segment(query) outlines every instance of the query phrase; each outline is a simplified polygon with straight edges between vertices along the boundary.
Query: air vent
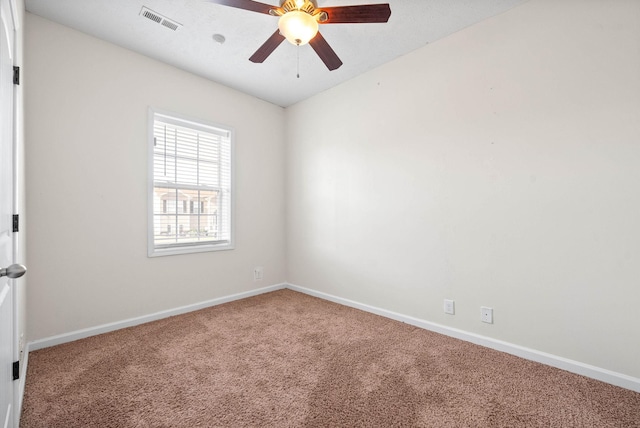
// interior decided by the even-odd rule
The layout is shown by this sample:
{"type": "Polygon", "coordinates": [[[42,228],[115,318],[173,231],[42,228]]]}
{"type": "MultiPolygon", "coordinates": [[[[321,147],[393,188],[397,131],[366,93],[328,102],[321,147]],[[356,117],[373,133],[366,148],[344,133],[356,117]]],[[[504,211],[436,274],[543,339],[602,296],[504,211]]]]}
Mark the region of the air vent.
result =
{"type": "Polygon", "coordinates": [[[166,17],[143,6],[140,12],[140,16],[142,16],[148,19],[174,31],[178,30],[182,25],[166,17]]]}
{"type": "Polygon", "coordinates": [[[162,25],[166,27],[172,29],[170,30],[176,31],[179,27],[179,25],[173,22],[164,19],[161,24],[162,25]]]}

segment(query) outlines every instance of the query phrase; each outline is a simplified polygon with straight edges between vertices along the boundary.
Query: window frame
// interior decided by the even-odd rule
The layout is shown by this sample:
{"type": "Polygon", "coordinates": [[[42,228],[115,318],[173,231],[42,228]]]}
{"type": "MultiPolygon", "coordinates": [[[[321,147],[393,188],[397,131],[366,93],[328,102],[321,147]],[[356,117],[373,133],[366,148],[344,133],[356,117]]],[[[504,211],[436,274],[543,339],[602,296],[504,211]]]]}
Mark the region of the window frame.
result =
{"type": "Polygon", "coordinates": [[[193,118],[184,115],[149,107],[148,114],[148,140],[147,145],[148,179],[147,196],[148,226],[147,234],[148,240],[147,245],[148,249],[147,256],[152,257],[229,250],[235,249],[235,136],[235,131],[232,127],[201,119],[193,118]],[[229,133],[230,155],[230,171],[229,176],[230,180],[229,217],[229,242],[217,243],[207,242],[160,248],[156,247],[154,232],[155,217],[154,208],[154,190],[155,186],[154,167],[154,127],[156,118],[180,126],[211,133],[211,128],[229,133]]]}

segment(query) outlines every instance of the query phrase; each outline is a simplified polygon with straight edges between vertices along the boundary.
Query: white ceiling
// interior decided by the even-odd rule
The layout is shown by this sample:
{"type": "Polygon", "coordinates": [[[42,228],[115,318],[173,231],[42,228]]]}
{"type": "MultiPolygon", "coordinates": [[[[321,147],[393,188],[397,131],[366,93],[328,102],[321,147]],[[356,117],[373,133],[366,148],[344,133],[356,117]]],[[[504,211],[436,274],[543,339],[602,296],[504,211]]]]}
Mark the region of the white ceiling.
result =
{"type": "MultiPolygon", "coordinates": [[[[26,0],[26,9],[30,12],[246,93],[284,107],[294,104],[391,60],[462,29],[521,4],[527,0],[388,0],[392,11],[389,22],[384,24],[325,24],[319,30],[345,64],[337,70],[329,71],[308,44],[299,48],[284,41],[263,64],[253,64],[248,59],[277,28],[278,18],[267,15],[219,5],[200,0],[26,0]],[[183,25],[176,32],[139,15],[143,6],[183,25]],[[220,44],[213,40],[213,34],[223,34],[227,42],[220,44]],[[296,77],[298,52],[299,58],[300,79],[296,77]]],[[[386,2],[374,0],[318,0],[318,6],[341,6],[386,2]]],[[[278,0],[261,0],[262,3],[276,4],[278,0]]]]}

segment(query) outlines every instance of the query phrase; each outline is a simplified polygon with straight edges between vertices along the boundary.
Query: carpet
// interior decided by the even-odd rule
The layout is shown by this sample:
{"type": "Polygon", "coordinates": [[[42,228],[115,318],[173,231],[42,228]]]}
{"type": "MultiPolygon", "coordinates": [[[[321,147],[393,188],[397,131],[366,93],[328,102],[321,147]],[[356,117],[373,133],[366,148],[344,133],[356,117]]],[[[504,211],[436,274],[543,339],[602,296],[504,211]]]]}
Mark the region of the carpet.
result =
{"type": "Polygon", "coordinates": [[[640,394],[581,376],[289,290],[281,290],[41,350],[30,353],[21,421],[21,428],[126,427],[509,427],[640,427],[640,394]]]}

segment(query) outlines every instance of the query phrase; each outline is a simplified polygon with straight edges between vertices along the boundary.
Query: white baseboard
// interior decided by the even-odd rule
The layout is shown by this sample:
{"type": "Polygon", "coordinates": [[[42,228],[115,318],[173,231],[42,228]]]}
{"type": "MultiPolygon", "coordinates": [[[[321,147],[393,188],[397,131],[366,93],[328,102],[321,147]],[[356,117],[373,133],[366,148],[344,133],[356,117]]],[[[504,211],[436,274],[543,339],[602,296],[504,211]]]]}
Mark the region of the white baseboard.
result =
{"type": "Polygon", "coordinates": [[[29,350],[33,351],[101,334],[125,328],[142,324],[161,319],[190,312],[201,309],[274,291],[286,288],[286,284],[279,284],[270,286],[218,298],[206,301],[146,315],[75,331],[33,341],[28,343],[29,350]]]}
{"type": "Polygon", "coordinates": [[[358,309],[448,336],[476,344],[564,370],[634,391],[640,392],[640,378],[633,377],[544,352],[469,332],[386,310],[292,284],[287,284],[286,288],[340,304],[358,309]]]}
{"type": "Polygon", "coordinates": [[[292,284],[284,283],[219,298],[160,312],[50,337],[27,343],[21,377],[19,409],[21,408],[28,357],[28,352],[69,342],[104,333],[153,321],[261,294],[286,288],[340,304],[358,309],[428,330],[466,341],[574,373],[638,392],[640,392],[640,379],[533,349],[420,319],[354,301],[292,284]]]}

